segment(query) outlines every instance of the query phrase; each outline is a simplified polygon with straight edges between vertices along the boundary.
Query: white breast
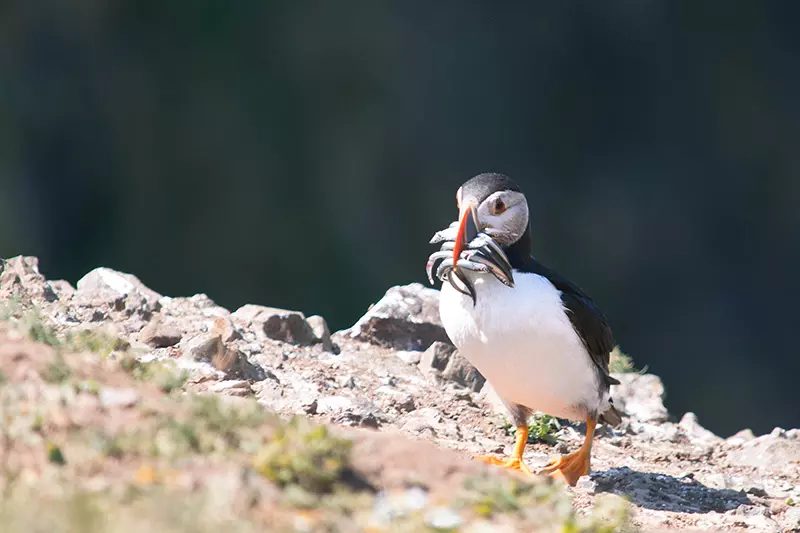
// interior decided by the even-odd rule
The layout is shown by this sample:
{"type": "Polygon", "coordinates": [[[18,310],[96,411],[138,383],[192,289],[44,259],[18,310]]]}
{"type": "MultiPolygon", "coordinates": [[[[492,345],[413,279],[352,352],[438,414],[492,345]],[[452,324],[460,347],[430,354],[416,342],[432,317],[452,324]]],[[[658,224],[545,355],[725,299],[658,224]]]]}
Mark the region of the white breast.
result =
{"type": "Polygon", "coordinates": [[[466,273],[474,283],[477,299],[474,307],[471,298],[458,292],[448,283],[443,284],[440,300],[440,315],[447,334],[458,349],[486,378],[503,399],[555,416],[574,419],[585,417],[588,412],[603,411],[609,395],[599,393],[599,380],[590,357],[566,314],[559,292],[547,279],[536,274],[514,271],[515,288],[508,288],[490,275],[466,273]]]}

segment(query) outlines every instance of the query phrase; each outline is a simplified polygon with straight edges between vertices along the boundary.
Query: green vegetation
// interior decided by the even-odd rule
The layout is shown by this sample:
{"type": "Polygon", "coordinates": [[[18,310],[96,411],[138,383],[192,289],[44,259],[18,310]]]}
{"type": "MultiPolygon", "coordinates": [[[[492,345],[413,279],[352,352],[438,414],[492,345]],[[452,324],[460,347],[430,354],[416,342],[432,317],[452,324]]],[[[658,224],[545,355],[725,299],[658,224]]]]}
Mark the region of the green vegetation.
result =
{"type": "Polygon", "coordinates": [[[528,526],[527,530],[561,531],[565,533],[611,533],[629,529],[628,501],[616,496],[598,497],[598,504],[588,515],[580,516],[575,513],[569,497],[560,485],[547,478],[533,478],[525,482],[510,477],[491,477],[485,476],[468,478],[465,482],[462,492],[454,501],[456,507],[470,511],[483,518],[504,517],[514,516],[528,526]],[[553,528],[553,524],[561,524],[560,529],[553,528]]]}
{"type": "Polygon", "coordinates": [[[163,392],[168,393],[181,389],[190,376],[186,370],[180,369],[171,361],[158,360],[146,361],[141,361],[131,354],[127,353],[120,358],[120,366],[135,379],[156,384],[163,392]]]}
{"type": "Polygon", "coordinates": [[[313,424],[305,418],[295,417],[287,424],[279,429],[271,440],[265,443],[255,456],[253,464],[254,469],[270,480],[282,486],[296,485],[305,491],[317,494],[330,492],[348,467],[351,441],[332,435],[326,426],[313,424]]]}
{"type": "Polygon", "coordinates": [[[108,456],[117,457],[132,455],[140,457],[178,459],[185,458],[194,454],[234,454],[238,452],[248,452],[257,448],[260,442],[259,431],[278,423],[276,418],[269,415],[256,402],[247,402],[243,405],[236,405],[218,397],[208,395],[190,395],[177,401],[173,407],[178,411],[171,416],[156,413],[137,427],[114,434],[101,433],[96,436],[96,447],[108,456]]]}
{"type": "Polygon", "coordinates": [[[609,371],[615,373],[637,373],[644,374],[647,370],[647,366],[640,370],[637,370],[634,365],[632,358],[626,354],[622,352],[618,345],[616,346],[610,355],[609,371]]]}
{"type": "Polygon", "coordinates": [[[19,304],[12,301],[4,306],[0,314],[0,320],[11,322],[28,338],[33,341],[49,345],[61,352],[89,352],[106,357],[115,351],[125,351],[129,350],[129,344],[117,336],[102,329],[69,331],[61,334],[43,317],[40,310],[36,306],[24,312],[19,304]]]}
{"type": "Polygon", "coordinates": [[[541,414],[535,414],[532,420],[528,424],[529,433],[527,442],[532,443],[541,442],[549,444],[556,444],[556,433],[562,428],[557,418],[549,415],[541,414]]]}
{"type": "MultiPolygon", "coordinates": [[[[557,441],[556,433],[561,430],[561,425],[556,417],[536,412],[528,422],[528,433],[527,444],[544,443],[554,445],[557,441]]],[[[503,427],[507,435],[516,436],[516,427],[507,420],[503,427]]]]}
{"type": "Polygon", "coordinates": [[[547,482],[543,479],[528,483],[513,478],[473,477],[465,481],[463,494],[456,499],[457,506],[469,508],[480,516],[486,517],[509,512],[520,512],[528,508],[535,507],[542,502],[557,499],[563,499],[564,493],[558,486],[547,482]]]}
{"type": "Polygon", "coordinates": [[[58,384],[66,382],[72,375],[72,368],[69,366],[61,353],[56,353],[55,357],[50,361],[48,363],[41,377],[46,381],[50,383],[58,384]]]}

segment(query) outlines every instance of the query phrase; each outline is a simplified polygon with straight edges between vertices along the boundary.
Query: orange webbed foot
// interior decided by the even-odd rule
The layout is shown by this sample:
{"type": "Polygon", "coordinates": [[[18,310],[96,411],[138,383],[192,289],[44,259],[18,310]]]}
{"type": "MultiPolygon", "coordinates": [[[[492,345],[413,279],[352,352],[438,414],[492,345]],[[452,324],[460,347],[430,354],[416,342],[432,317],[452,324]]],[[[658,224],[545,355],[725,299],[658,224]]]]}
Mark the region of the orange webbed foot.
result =
{"type": "Polygon", "coordinates": [[[474,458],[485,463],[503,468],[520,472],[527,475],[533,475],[533,473],[523,461],[521,457],[517,457],[513,456],[508,458],[506,461],[494,456],[478,456],[474,458]]]}
{"type": "Polygon", "coordinates": [[[590,470],[590,454],[582,449],[570,454],[562,457],[552,462],[543,469],[542,473],[563,481],[571,486],[575,486],[580,477],[588,475],[590,470]]]}
{"type": "Polygon", "coordinates": [[[541,472],[565,482],[571,486],[575,486],[580,477],[588,475],[590,471],[590,462],[592,442],[596,425],[596,421],[591,418],[587,420],[587,429],[584,442],[580,449],[568,455],[563,456],[547,465],[541,472]]]}

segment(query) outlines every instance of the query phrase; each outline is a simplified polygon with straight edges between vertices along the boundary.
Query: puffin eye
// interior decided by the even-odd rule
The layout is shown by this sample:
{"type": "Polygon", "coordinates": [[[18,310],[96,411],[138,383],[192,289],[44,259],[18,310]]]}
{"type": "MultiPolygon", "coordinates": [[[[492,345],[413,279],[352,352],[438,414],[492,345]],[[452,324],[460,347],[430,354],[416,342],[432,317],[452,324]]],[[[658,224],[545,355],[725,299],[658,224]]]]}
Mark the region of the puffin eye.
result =
{"type": "Polygon", "coordinates": [[[498,215],[503,213],[507,208],[506,204],[504,203],[502,199],[497,199],[494,203],[491,210],[493,214],[498,215]]]}

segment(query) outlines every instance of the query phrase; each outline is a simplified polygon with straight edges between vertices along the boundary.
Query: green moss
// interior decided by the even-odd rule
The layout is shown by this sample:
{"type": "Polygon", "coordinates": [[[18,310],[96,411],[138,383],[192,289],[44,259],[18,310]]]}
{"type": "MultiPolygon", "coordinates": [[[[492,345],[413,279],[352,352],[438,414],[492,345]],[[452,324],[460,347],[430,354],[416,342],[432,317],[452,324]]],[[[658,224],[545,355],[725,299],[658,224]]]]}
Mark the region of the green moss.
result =
{"type": "Polygon", "coordinates": [[[206,431],[223,440],[226,446],[237,449],[242,443],[242,429],[256,429],[269,421],[273,421],[256,402],[248,402],[242,406],[221,400],[218,396],[208,395],[193,396],[190,422],[201,427],[206,431]]]}
{"type": "Polygon", "coordinates": [[[90,352],[101,356],[106,357],[114,351],[126,351],[130,344],[113,334],[99,329],[95,330],[84,330],[73,332],[66,334],[62,345],[64,349],[75,352],[90,352]]]}
{"type": "Polygon", "coordinates": [[[59,465],[66,465],[66,459],[63,453],[59,447],[55,444],[48,441],[46,444],[46,451],[48,459],[51,463],[59,465]]]}
{"type": "Polygon", "coordinates": [[[16,319],[21,315],[22,307],[20,298],[18,294],[13,294],[11,298],[0,305],[0,321],[8,321],[16,319]]]}
{"type": "Polygon", "coordinates": [[[55,329],[50,325],[46,323],[38,308],[34,308],[21,316],[17,323],[25,335],[33,341],[43,343],[55,347],[60,347],[62,343],[55,329]]]}
{"type": "Polygon", "coordinates": [[[465,481],[462,493],[455,499],[455,505],[460,508],[468,508],[477,514],[484,517],[491,517],[498,514],[513,513],[538,506],[547,501],[563,500],[566,494],[555,484],[536,479],[529,483],[512,478],[500,477],[478,476],[469,478],[465,481]]]}
{"type": "Polygon", "coordinates": [[[465,482],[460,494],[455,498],[453,505],[460,509],[470,511],[485,519],[512,518],[518,523],[524,523],[526,531],[560,531],[564,533],[609,533],[628,530],[629,526],[628,502],[617,496],[598,496],[596,505],[586,515],[578,515],[575,511],[569,495],[563,485],[543,477],[535,477],[527,481],[506,477],[480,476],[468,478],[465,482]]]}
{"type": "Polygon", "coordinates": [[[53,359],[49,361],[43,372],[42,377],[46,382],[58,384],[66,382],[73,374],[72,368],[69,366],[61,353],[57,353],[53,359]]]}
{"type": "MultiPolygon", "coordinates": [[[[528,435],[527,444],[539,443],[554,444],[557,442],[556,433],[562,428],[557,418],[546,414],[537,413],[533,415],[528,424],[528,435]]],[[[507,434],[514,436],[516,433],[516,428],[510,422],[506,421],[503,427],[507,434]]]]}
{"type": "Polygon", "coordinates": [[[349,440],[337,437],[331,434],[326,426],[313,424],[305,419],[296,417],[283,427],[279,428],[275,435],[256,453],[253,462],[254,469],[272,481],[284,487],[294,485],[313,494],[330,492],[341,478],[348,467],[351,444],[349,440]]]}
{"type": "Polygon", "coordinates": [[[630,509],[629,502],[624,498],[615,495],[605,494],[597,496],[594,507],[587,514],[580,516],[573,515],[570,519],[566,520],[563,529],[563,533],[616,533],[624,531],[633,531],[630,521],[630,509]]]}
{"type": "Polygon", "coordinates": [[[189,375],[187,371],[177,368],[175,364],[170,361],[149,361],[145,362],[138,360],[133,354],[126,354],[120,360],[120,366],[133,377],[138,380],[154,383],[165,393],[169,393],[175,390],[181,389],[188,379],[189,375]]]}
{"type": "Polygon", "coordinates": [[[114,435],[100,432],[94,436],[94,448],[107,456],[120,457],[127,455],[148,457],[183,458],[191,455],[236,452],[244,451],[249,453],[257,449],[260,442],[258,435],[264,424],[272,421],[256,402],[247,402],[243,405],[235,405],[213,396],[192,396],[181,399],[184,407],[177,416],[165,416],[160,413],[153,414],[154,418],[135,431],[124,431],[114,435]]]}

